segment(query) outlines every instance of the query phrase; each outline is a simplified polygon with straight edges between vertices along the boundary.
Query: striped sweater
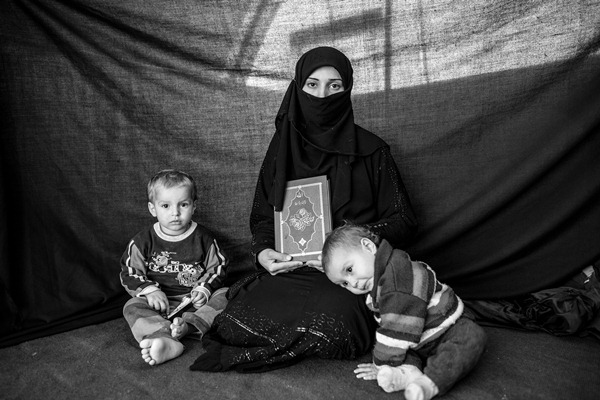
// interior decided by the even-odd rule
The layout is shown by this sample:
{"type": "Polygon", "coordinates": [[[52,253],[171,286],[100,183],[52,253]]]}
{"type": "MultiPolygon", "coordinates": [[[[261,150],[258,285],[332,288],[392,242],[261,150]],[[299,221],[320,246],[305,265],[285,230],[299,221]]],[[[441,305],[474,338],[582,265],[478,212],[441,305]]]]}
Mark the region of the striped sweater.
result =
{"type": "Polygon", "coordinates": [[[374,313],[379,326],[376,335],[376,342],[373,352],[373,362],[377,365],[386,365],[397,366],[403,364],[408,349],[417,349],[423,345],[441,336],[463,313],[463,303],[450,287],[437,281],[435,272],[424,263],[411,260],[408,254],[401,250],[393,249],[387,241],[383,240],[376,253],[373,291],[367,296],[367,304],[374,313]]]}
{"type": "Polygon", "coordinates": [[[167,236],[160,230],[158,222],[147,229],[142,230],[131,240],[122,256],[120,278],[122,284],[126,291],[133,297],[142,296],[161,289],[167,296],[176,296],[186,294],[193,290],[204,294],[207,301],[213,292],[223,286],[229,261],[222,251],[210,232],[192,220],[190,228],[185,232],[177,237],[167,236]]]}

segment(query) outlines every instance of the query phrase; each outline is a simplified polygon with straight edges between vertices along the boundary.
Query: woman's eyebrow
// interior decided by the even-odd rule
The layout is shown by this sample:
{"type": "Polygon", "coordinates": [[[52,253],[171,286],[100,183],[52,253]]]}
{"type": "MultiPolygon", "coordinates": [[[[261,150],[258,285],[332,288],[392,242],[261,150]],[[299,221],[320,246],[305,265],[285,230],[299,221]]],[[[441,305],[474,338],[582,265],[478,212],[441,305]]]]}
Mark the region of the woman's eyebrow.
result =
{"type": "MultiPolygon", "coordinates": [[[[332,81],[338,80],[341,81],[343,80],[340,78],[331,78],[327,80],[332,81]]],[[[319,81],[319,79],[314,77],[309,76],[307,79],[307,80],[310,79],[314,80],[319,81]]]]}

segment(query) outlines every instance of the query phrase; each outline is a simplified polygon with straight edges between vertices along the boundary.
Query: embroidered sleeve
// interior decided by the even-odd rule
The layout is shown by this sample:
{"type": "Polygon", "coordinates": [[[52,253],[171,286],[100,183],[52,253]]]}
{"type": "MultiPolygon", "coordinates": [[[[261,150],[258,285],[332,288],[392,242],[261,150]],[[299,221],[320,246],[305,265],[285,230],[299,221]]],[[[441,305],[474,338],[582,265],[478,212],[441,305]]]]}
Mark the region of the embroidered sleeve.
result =
{"type": "Polygon", "coordinates": [[[412,239],[417,229],[417,221],[410,202],[407,191],[402,181],[396,164],[390,152],[389,148],[385,147],[380,150],[377,171],[378,171],[377,188],[377,206],[379,211],[380,221],[366,225],[381,237],[385,238],[395,247],[401,248],[406,246],[412,239]]]}
{"type": "Polygon", "coordinates": [[[268,248],[274,248],[274,222],[273,209],[267,199],[269,189],[265,177],[267,160],[272,156],[268,152],[261,167],[258,178],[250,218],[250,227],[252,235],[251,250],[252,255],[256,258],[261,251],[268,248]]]}

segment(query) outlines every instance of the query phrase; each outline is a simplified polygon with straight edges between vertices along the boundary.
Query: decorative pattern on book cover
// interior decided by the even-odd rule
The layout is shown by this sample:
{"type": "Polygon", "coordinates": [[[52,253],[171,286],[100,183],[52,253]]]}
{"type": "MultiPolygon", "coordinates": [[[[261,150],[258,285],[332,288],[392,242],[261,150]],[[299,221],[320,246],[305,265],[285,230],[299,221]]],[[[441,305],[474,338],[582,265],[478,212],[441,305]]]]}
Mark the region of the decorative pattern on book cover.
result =
{"type": "Polygon", "coordinates": [[[331,219],[329,185],[326,175],[316,177],[294,180],[287,182],[282,212],[275,211],[275,243],[277,251],[291,255],[294,260],[305,261],[315,259],[320,255],[326,236],[331,230],[331,219]]]}

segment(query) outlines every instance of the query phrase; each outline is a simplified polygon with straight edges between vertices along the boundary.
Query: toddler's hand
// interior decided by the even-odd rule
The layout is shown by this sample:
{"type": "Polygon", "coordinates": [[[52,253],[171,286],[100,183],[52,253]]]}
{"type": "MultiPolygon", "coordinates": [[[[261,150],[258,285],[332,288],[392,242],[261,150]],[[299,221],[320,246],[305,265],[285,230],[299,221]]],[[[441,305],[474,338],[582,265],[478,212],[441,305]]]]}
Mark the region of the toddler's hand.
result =
{"type": "Polygon", "coordinates": [[[149,306],[155,310],[160,312],[163,314],[167,314],[169,311],[169,304],[168,299],[165,293],[161,290],[157,290],[150,293],[145,296],[148,302],[149,306]]]}
{"type": "Polygon", "coordinates": [[[202,292],[198,291],[191,291],[190,296],[191,301],[194,307],[194,308],[198,309],[204,305],[207,301],[206,295],[202,292]]]}
{"type": "Polygon", "coordinates": [[[373,380],[377,379],[377,376],[379,368],[378,366],[372,363],[366,364],[359,364],[354,371],[357,378],[367,380],[373,380]]]}

